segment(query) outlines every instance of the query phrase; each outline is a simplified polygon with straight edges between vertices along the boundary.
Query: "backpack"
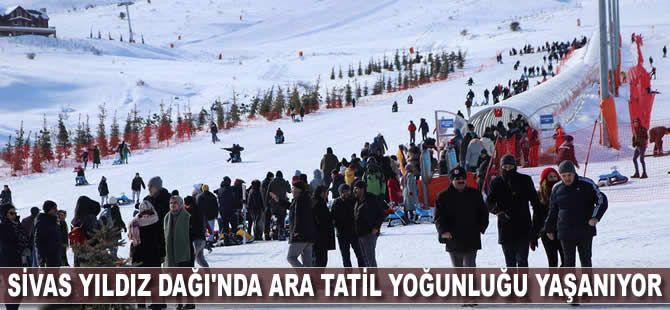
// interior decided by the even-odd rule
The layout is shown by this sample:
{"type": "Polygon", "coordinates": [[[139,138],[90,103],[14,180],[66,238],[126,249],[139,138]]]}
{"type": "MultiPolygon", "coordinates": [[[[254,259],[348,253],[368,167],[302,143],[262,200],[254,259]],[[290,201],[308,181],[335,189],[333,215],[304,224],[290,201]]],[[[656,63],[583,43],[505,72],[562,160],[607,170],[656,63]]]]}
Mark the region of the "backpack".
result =
{"type": "Polygon", "coordinates": [[[81,228],[82,227],[75,227],[69,232],[68,237],[70,244],[70,245],[81,244],[88,240],[88,236],[85,233],[81,228]]]}

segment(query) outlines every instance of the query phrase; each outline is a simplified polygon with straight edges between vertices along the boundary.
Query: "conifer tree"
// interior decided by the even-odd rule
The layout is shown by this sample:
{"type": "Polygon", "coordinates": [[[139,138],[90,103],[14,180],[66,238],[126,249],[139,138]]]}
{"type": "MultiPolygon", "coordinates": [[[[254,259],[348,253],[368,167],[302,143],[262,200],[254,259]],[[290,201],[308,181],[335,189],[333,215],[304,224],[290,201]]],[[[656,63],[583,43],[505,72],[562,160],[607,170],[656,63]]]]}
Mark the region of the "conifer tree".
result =
{"type": "Polygon", "coordinates": [[[218,128],[224,128],[224,110],[222,102],[218,99],[216,99],[212,106],[211,110],[215,111],[216,113],[216,121],[218,128]]]}
{"type": "Polygon", "coordinates": [[[272,107],[272,112],[276,112],[280,113],[283,112],[286,106],[285,98],[284,97],[284,93],[281,87],[282,86],[278,86],[277,92],[277,96],[272,107]]]}
{"type": "Polygon", "coordinates": [[[368,89],[368,85],[367,81],[365,81],[364,86],[363,92],[363,96],[368,96],[369,92],[368,89]]]}
{"type": "Polygon", "coordinates": [[[354,94],[355,92],[355,98],[357,98],[357,99],[361,97],[362,92],[360,86],[360,84],[358,83],[355,84],[355,89],[354,94]]]}
{"type": "Polygon", "coordinates": [[[57,147],[56,151],[58,158],[59,164],[70,155],[70,148],[69,133],[66,128],[64,122],[63,115],[59,114],[58,126],[57,141],[57,147]]]}
{"type": "Polygon", "coordinates": [[[110,139],[109,144],[110,148],[112,151],[116,150],[118,146],[120,143],[120,128],[118,122],[117,116],[117,112],[116,111],[114,112],[113,121],[110,130],[110,139]]]}
{"type": "Polygon", "coordinates": [[[339,68],[338,78],[340,79],[344,78],[343,77],[341,66],[339,68]]]}
{"type": "Polygon", "coordinates": [[[24,138],[25,133],[23,127],[23,121],[21,121],[20,129],[16,131],[16,136],[14,146],[14,150],[12,158],[12,171],[15,173],[23,170],[25,162],[25,149],[24,147],[26,142],[24,138]]]}
{"type": "Polygon", "coordinates": [[[255,117],[256,114],[259,110],[261,102],[260,97],[260,91],[258,91],[257,95],[252,98],[252,103],[249,110],[249,117],[251,118],[255,117]]]}
{"type": "Polygon", "coordinates": [[[298,93],[297,86],[294,85],[294,87],[290,96],[289,103],[289,108],[292,109],[299,109],[301,105],[299,91],[298,93]]]}
{"type": "Polygon", "coordinates": [[[240,120],[240,110],[237,104],[236,103],[232,103],[231,105],[230,112],[229,112],[231,120],[233,124],[233,125],[239,122],[240,120]]]}
{"type": "Polygon", "coordinates": [[[110,221],[105,225],[101,225],[99,229],[95,230],[93,236],[81,244],[72,244],[73,251],[80,259],[81,263],[81,267],[120,267],[125,266],[125,263],[113,254],[115,249],[125,245],[125,241],[119,238],[119,228],[115,228],[110,221]]]}
{"type": "Polygon", "coordinates": [[[351,104],[353,97],[352,93],[352,89],[349,83],[348,82],[345,88],[345,100],[347,104],[351,104]]]}
{"type": "Polygon", "coordinates": [[[362,76],[363,71],[362,70],[362,65],[360,61],[359,60],[359,64],[357,72],[358,76],[362,76]]]}
{"type": "Polygon", "coordinates": [[[41,157],[41,152],[39,146],[39,138],[37,133],[35,133],[35,142],[32,149],[31,156],[31,169],[33,173],[39,173],[43,172],[42,165],[43,160],[41,157]]]}
{"type": "Polygon", "coordinates": [[[53,161],[54,157],[51,140],[51,134],[47,127],[47,122],[46,115],[44,115],[43,124],[43,128],[39,131],[38,146],[41,153],[40,156],[41,160],[49,162],[53,161]]]}
{"type": "Polygon", "coordinates": [[[331,80],[335,80],[335,76],[334,65],[331,70],[330,80],[331,78],[331,80]]]}
{"type": "Polygon", "coordinates": [[[96,140],[101,156],[105,156],[109,154],[105,125],[105,121],[107,116],[107,111],[104,103],[99,106],[99,115],[98,113],[99,122],[97,132],[97,138],[96,140]]]}

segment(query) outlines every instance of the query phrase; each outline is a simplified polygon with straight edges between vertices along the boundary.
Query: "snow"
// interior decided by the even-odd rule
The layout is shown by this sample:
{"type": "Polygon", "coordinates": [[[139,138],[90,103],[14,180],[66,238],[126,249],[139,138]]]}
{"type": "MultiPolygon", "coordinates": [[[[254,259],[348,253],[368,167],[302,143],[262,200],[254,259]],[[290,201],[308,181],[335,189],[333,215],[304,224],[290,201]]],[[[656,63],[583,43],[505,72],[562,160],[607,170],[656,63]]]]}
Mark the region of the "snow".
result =
{"type": "MultiPolygon", "coordinates": [[[[449,1],[282,1],[281,6],[272,1],[188,1],[170,0],[136,4],[130,8],[137,39],[142,32],[148,45],[88,39],[89,32],[127,36],[127,21],[118,19],[119,7],[101,6],[86,10],[51,12],[51,25],[57,27],[59,39],[31,37],[0,38],[0,109],[0,133],[10,134],[22,119],[32,129],[39,127],[45,113],[52,124],[61,108],[67,106],[73,121],[78,114],[95,116],[98,104],[106,102],[108,109],[123,115],[136,104],[142,112],[156,111],[159,103],[177,96],[190,103],[194,112],[218,98],[228,98],[232,91],[255,96],[256,90],[303,81],[313,83],[320,74],[323,88],[345,85],[348,79],[329,81],[331,67],[354,65],[413,47],[421,51],[465,50],[468,58],[461,78],[436,83],[408,91],[363,98],[354,109],[324,110],[307,116],[304,123],[254,121],[219,135],[223,143],[212,145],[208,136],[197,136],[192,142],[155,150],[133,152],[129,165],[112,166],[109,159],[98,169],[86,171],[90,186],[74,187],[74,175],[69,168],[16,178],[2,177],[2,182],[10,185],[20,214],[27,215],[31,206],[40,206],[45,199],[52,199],[72,217],[77,196],[84,195],[97,199],[97,183],[105,175],[113,195],[130,194],[130,181],[137,171],[147,180],[158,174],[167,188],[190,194],[194,183],[207,183],[214,190],[225,175],[246,180],[260,179],[269,171],[281,170],[287,175],[298,169],[310,175],[329,145],[340,159],[359,152],[362,145],[381,131],[394,154],[398,144],[408,142],[406,127],[410,120],[432,119],[434,110],[464,111],[465,80],[472,75],[476,102],[481,102],[483,90],[521,75],[511,68],[516,60],[529,65],[542,66],[542,54],[509,57],[505,50],[527,44],[537,46],[547,41],[564,41],[592,35],[596,26],[596,1],[533,1],[520,8],[515,1],[473,0],[449,1]],[[239,142],[244,148],[242,164],[226,163],[227,153],[220,149],[239,142]],[[273,143],[274,131],[281,126],[287,140],[282,146],[273,143]],[[520,20],[523,31],[514,34],[507,29],[510,21],[520,20]],[[503,66],[489,62],[499,52],[503,52],[503,66]],[[399,113],[389,113],[392,101],[399,101],[399,113]],[[415,98],[412,106],[404,104],[409,93],[415,98]],[[37,52],[35,60],[25,59],[26,52],[37,52]],[[143,88],[135,85],[139,78],[147,83],[143,88]],[[297,51],[304,51],[305,60],[299,60],[297,51]],[[468,30],[468,36],[458,35],[463,28],[468,30]],[[582,27],[576,27],[576,18],[581,18],[582,27]],[[215,59],[222,52],[224,61],[215,59]]],[[[647,158],[649,180],[634,179],[624,185],[601,189],[609,198],[610,206],[598,228],[598,235],[594,240],[594,265],[601,267],[649,267],[670,265],[670,236],[664,216],[670,197],[670,178],[667,173],[670,157],[647,158]]],[[[636,53],[629,40],[631,32],[642,32],[645,38],[643,53],[654,56],[659,77],[651,85],[663,93],[670,91],[670,80],[664,77],[670,70],[670,60],[659,55],[670,28],[665,22],[670,3],[663,0],[644,0],[621,3],[624,68],[635,63],[636,53]]],[[[451,265],[432,225],[415,225],[382,229],[377,249],[380,267],[447,267],[451,265]]],[[[287,244],[274,241],[216,249],[206,257],[216,267],[286,267],[287,244]]],[[[568,113],[564,127],[569,131],[592,127],[598,112],[597,87],[588,87],[568,113]]],[[[588,165],[587,177],[596,179],[616,164],[624,175],[632,175],[628,142],[623,140],[624,148],[617,153],[594,145],[594,149],[612,156],[588,165]]],[[[502,252],[497,242],[496,217],[492,217],[477,259],[480,267],[496,267],[504,265],[502,252]]],[[[670,121],[669,98],[658,95],[651,119],[670,121]]],[[[619,121],[628,120],[626,86],[616,102],[619,121]]],[[[530,254],[530,266],[547,266],[542,248],[530,254]]],[[[330,251],[329,266],[342,266],[339,251],[330,251]]],[[[520,169],[538,182],[542,168],[520,169]]],[[[86,2],[71,0],[59,7],[65,9],[72,5],[83,7],[86,2]]],[[[126,223],[131,219],[132,206],[121,208],[126,223]]],[[[586,150],[578,149],[578,159],[583,162],[586,150]]],[[[370,85],[373,77],[355,78],[370,85]]],[[[119,250],[121,256],[128,256],[128,247],[119,250]]],[[[562,86],[551,86],[556,93],[562,86]]]]}
{"type": "Polygon", "coordinates": [[[5,11],[4,15],[8,15],[10,14],[19,7],[19,5],[15,5],[13,6],[7,7],[5,11]]]}

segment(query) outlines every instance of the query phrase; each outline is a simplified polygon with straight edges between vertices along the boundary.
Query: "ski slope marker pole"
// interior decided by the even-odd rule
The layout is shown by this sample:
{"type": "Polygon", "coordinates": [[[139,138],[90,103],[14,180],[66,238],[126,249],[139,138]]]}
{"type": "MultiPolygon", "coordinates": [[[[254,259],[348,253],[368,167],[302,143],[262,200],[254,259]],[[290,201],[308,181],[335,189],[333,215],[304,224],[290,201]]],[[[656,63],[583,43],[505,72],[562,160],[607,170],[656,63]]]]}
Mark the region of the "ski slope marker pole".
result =
{"type": "Polygon", "coordinates": [[[592,135],[589,146],[589,150],[587,154],[586,162],[585,162],[583,175],[586,177],[586,173],[591,151],[592,143],[594,138],[596,127],[597,127],[598,119],[596,118],[595,122],[594,120],[594,125],[592,133],[592,135]]]}

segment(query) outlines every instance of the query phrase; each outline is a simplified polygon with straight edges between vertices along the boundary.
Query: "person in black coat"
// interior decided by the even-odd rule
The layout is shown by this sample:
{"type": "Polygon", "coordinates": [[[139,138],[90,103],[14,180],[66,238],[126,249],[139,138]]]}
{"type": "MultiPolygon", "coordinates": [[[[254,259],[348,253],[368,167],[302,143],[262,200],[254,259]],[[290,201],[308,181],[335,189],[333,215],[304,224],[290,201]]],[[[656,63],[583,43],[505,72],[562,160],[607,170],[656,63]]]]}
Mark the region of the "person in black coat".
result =
{"type": "Polygon", "coordinates": [[[376,243],[380,228],[385,218],[384,210],[386,209],[386,204],[374,194],[366,192],[367,185],[363,180],[359,180],[354,183],[354,195],[356,199],[354,210],[354,217],[356,233],[358,241],[365,259],[365,267],[377,267],[376,256],[376,243]]]}
{"type": "Polygon", "coordinates": [[[480,191],[466,186],[466,171],[459,166],[450,171],[449,178],[451,182],[451,186],[439,193],[436,199],[435,218],[435,224],[440,237],[440,242],[445,243],[447,252],[449,252],[453,267],[476,267],[476,252],[481,249],[481,236],[488,226],[488,212],[480,191]]]}
{"type": "Polygon", "coordinates": [[[184,199],[184,208],[190,215],[190,230],[191,260],[189,266],[195,266],[196,260],[201,267],[210,267],[204,256],[203,250],[206,248],[205,235],[205,217],[200,208],[192,196],[186,196],[184,199]]]}
{"type": "MultiPolygon", "coordinates": [[[[79,227],[86,236],[90,239],[94,237],[95,231],[101,227],[101,224],[97,217],[100,212],[101,208],[100,204],[86,196],[80,196],[77,201],[74,216],[71,222],[73,229],[79,227]]],[[[78,256],[75,250],[74,257],[74,267],[80,267],[82,260],[78,256]]]]}
{"type": "Polygon", "coordinates": [[[107,184],[106,179],[103,175],[99,184],[98,188],[99,194],[101,198],[100,205],[104,205],[109,202],[108,201],[109,190],[107,184]]]}
{"type": "Polygon", "coordinates": [[[0,206],[0,267],[20,267],[27,266],[28,258],[28,249],[29,245],[28,240],[28,236],[19,221],[19,217],[16,212],[16,208],[10,204],[0,206]]]}
{"type": "MultiPolygon", "coordinates": [[[[148,183],[149,192],[150,194],[143,199],[148,200],[152,205],[159,217],[160,225],[161,235],[164,236],[163,225],[164,219],[170,209],[169,207],[169,203],[171,195],[163,186],[162,179],[157,176],[150,179],[148,183]]],[[[165,257],[165,249],[161,253],[161,261],[164,261],[165,257]]],[[[161,238],[162,246],[164,249],[165,245],[164,238],[161,238]]]]}
{"type": "Polygon", "coordinates": [[[99,164],[101,163],[101,158],[100,151],[97,145],[95,145],[93,151],[93,168],[99,168],[99,164]]]}
{"type": "Polygon", "coordinates": [[[261,184],[261,193],[263,202],[264,212],[263,210],[264,216],[264,235],[266,241],[271,240],[270,232],[272,223],[271,222],[272,211],[269,205],[268,196],[268,188],[270,183],[273,179],[275,175],[271,172],[268,172],[263,180],[261,184]]]}
{"type": "Polygon", "coordinates": [[[326,186],[321,185],[316,187],[315,191],[313,193],[313,207],[314,219],[316,227],[316,239],[313,246],[314,262],[313,267],[326,267],[328,260],[328,250],[335,250],[335,243],[333,221],[332,216],[328,208],[327,203],[328,190],[326,186]]]}
{"type": "Polygon", "coordinates": [[[136,174],[131,183],[131,186],[133,203],[135,203],[139,202],[140,198],[140,194],[142,189],[146,189],[145,183],[144,182],[139,173],[136,173],[136,174]]]}
{"type": "Polygon", "coordinates": [[[3,189],[0,193],[0,205],[12,204],[12,196],[11,191],[8,185],[4,185],[3,189]]]}
{"type": "Polygon", "coordinates": [[[62,246],[60,230],[57,220],[57,205],[52,201],[46,200],[43,206],[44,213],[39,214],[35,222],[35,233],[34,238],[38,264],[41,267],[57,267],[61,266],[61,256],[62,246]]]}
{"type": "Polygon", "coordinates": [[[212,232],[208,238],[209,243],[214,241],[214,229],[217,217],[219,213],[218,208],[219,208],[218,201],[217,197],[211,192],[207,184],[203,184],[201,187],[202,192],[197,195],[195,199],[200,212],[203,214],[205,220],[209,226],[212,232]]]}
{"type": "Polygon", "coordinates": [[[139,207],[139,212],[130,223],[130,231],[128,237],[131,242],[131,247],[130,256],[132,259],[132,263],[140,267],[161,267],[161,257],[164,257],[166,251],[165,244],[165,240],[162,227],[164,223],[160,222],[158,214],[149,200],[144,200],[139,207]],[[134,237],[133,232],[139,226],[139,236],[134,237]]]}
{"type": "Polygon", "coordinates": [[[284,179],[281,171],[277,171],[274,179],[269,183],[266,196],[266,200],[273,215],[275,215],[277,219],[277,229],[278,239],[281,241],[285,240],[284,228],[284,224],[286,217],[286,212],[289,205],[287,195],[291,190],[290,184],[284,179]]]}
{"type": "Polygon", "coordinates": [[[34,254],[33,256],[34,234],[34,222],[41,210],[37,207],[32,207],[30,210],[31,215],[23,219],[21,223],[23,230],[27,234],[28,238],[28,249],[30,252],[31,262],[35,260],[33,260],[34,254]]]}
{"type": "Polygon", "coordinates": [[[563,181],[555,185],[552,190],[549,202],[549,213],[544,226],[548,238],[552,240],[560,240],[564,256],[564,267],[575,267],[575,249],[579,251],[580,262],[582,267],[592,267],[592,240],[596,233],[596,226],[602,218],[608,207],[607,198],[593,181],[587,178],[578,176],[572,162],[565,160],[559,166],[559,172],[563,181]]]}
{"type": "Polygon", "coordinates": [[[58,216],[58,222],[60,230],[61,236],[62,247],[61,256],[61,260],[62,266],[70,266],[68,261],[67,254],[67,250],[69,246],[69,231],[68,224],[66,220],[67,216],[67,212],[64,210],[58,210],[57,214],[58,216]]]}
{"type": "Polygon", "coordinates": [[[254,240],[262,240],[265,224],[264,222],[265,218],[265,210],[263,202],[263,197],[261,189],[261,182],[258,180],[253,180],[247,196],[247,208],[251,219],[250,224],[249,231],[253,233],[254,240]]]}
{"type": "Polygon", "coordinates": [[[537,243],[537,236],[541,223],[533,223],[528,205],[532,204],[534,214],[541,206],[531,177],[516,172],[516,159],[510,153],[501,158],[501,176],[495,177],[489,185],[489,193],[486,200],[490,212],[498,216],[498,224],[499,242],[502,246],[507,267],[527,267],[529,250],[531,242],[537,243]]]}
{"type": "Polygon", "coordinates": [[[287,256],[287,260],[292,267],[311,267],[313,258],[312,248],[316,238],[316,227],[312,207],[312,202],[307,191],[307,184],[301,181],[296,181],[293,185],[293,200],[290,206],[289,213],[289,247],[287,256]],[[300,255],[302,261],[297,260],[300,255]]]}
{"type": "Polygon", "coordinates": [[[354,208],[355,200],[352,194],[351,188],[347,184],[343,183],[338,187],[339,197],[334,200],[330,211],[332,216],[334,227],[336,228],[338,245],[341,253],[344,267],[352,267],[350,255],[350,248],[353,249],[357,259],[358,267],[365,267],[365,259],[357,239],[355,228],[354,208]]]}
{"type": "Polygon", "coordinates": [[[235,204],[236,204],[232,186],[231,185],[231,179],[226,176],[221,183],[220,187],[217,191],[219,207],[219,212],[221,217],[220,228],[221,226],[220,233],[224,233],[224,242],[229,243],[230,241],[230,233],[235,233],[237,226],[237,219],[235,215],[235,204]]]}

